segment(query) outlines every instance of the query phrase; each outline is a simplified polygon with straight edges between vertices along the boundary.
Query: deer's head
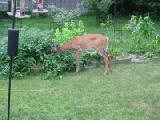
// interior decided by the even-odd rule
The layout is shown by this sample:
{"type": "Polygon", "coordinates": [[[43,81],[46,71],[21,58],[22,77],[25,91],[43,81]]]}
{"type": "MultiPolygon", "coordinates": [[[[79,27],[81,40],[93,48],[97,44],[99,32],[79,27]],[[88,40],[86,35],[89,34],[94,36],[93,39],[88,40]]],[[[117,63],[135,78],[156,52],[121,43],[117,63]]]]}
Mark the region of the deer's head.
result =
{"type": "Polygon", "coordinates": [[[55,45],[52,50],[53,53],[56,53],[61,51],[60,47],[61,49],[61,46],[59,45],[55,45]]]}

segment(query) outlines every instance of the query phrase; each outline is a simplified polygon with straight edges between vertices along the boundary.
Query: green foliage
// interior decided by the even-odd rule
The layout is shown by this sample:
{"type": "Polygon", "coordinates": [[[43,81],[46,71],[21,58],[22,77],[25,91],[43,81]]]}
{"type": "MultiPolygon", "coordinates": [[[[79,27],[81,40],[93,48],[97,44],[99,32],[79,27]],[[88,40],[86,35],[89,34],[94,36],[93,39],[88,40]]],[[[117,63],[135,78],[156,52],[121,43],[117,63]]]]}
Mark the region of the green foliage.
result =
{"type": "MultiPolygon", "coordinates": [[[[46,55],[51,53],[51,42],[50,42],[53,35],[51,33],[53,32],[47,31],[43,31],[43,32],[36,28],[29,29],[31,28],[23,27],[25,28],[21,29],[20,34],[19,49],[19,53],[17,57],[15,57],[14,63],[15,63],[13,68],[16,74],[17,73],[21,73],[26,72],[30,73],[34,65],[37,65],[44,62],[45,56],[46,55]]],[[[1,62],[5,63],[2,65],[3,67],[4,68],[0,70],[2,74],[3,73],[7,72],[7,69],[3,69],[6,68],[7,68],[7,56],[6,49],[5,47],[1,50],[3,51],[1,55],[0,53],[1,58],[1,62]]]]}
{"type": "MultiPolygon", "coordinates": [[[[77,35],[81,35],[85,33],[85,29],[84,25],[82,21],[80,21],[77,23],[73,22],[66,23],[63,28],[59,29],[57,27],[56,32],[54,36],[53,31],[42,31],[39,29],[35,28],[31,28],[25,27],[21,29],[20,34],[19,49],[19,53],[17,57],[15,57],[13,69],[14,69],[15,75],[23,75],[23,73],[28,73],[39,72],[43,71],[49,75],[54,75],[54,76],[62,74],[64,72],[75,70],[75,61],[74,54],[66,52],[64,52],[57,54],[52,54],[52,47],[54,47],[54,45],[58,43],[62,44],[66,42],[70,39],[77,35]]],[[[0,63],[3,63],[0,67],[0,74],[6,74],[8,70],[8,59],[6,50],[7,48],[7,42],[1,43],[1,45],[4,46],[0,48],[0,63]]],[[[6,39],[2,41],[7,41],[7,37],[6,39]]]]}
{"type": "Polygon", "coordinates": [[[85,29],[84,25],[82,21],[80,21],[77,23],[76,23],[72,21],[70,22],[65,23],[64,27],[61,29],[57,28],[55,34],[55,36],[53,40],[54,43],[58,43],[62,44],[67,42],[69,40],[75,36],[80,35],[81,35],[85,34],[85,29]]]}
{"type": "Polygon", "coordinates": [[[110,39],[108,51],[109,54],[113,56],[123,55],[128,53],[127,47],[128,45],[128,41],[127,43],[125,39],[123,39],[115,38],[114,40],[110,39]]]}
{"type": "Polygon", "coordinates": [[[131,14],[146,14],[150,13],[154,15],[158,15],[159,16],[160,5],[160,1],[158,0],[116,0],[117,8],[117,12],[121,14],[124,12],[124,13],[128,13],[129,12],[131,14]]]}
{"type": "MultiPolygon", "coordinates": [[[[75,63],[76,65],[74,57],[75,56],[71,53],[65,52],[61,52],[61,53],[56,54],[53,56],[46,56],[45,65],[46,71],[49,71],[49,74],[47,75],[53,74],[51,75],[55,74],[53,75],[58,75],[66,71],[70,71],[75,70],[75,63]]],[[[64,25],[61,29],[59,28],[56,29],[55,35],[53,39],[52,40],[53,43],[55,44],[59,43],[57,44],[63,44],[65,43],[74,37],[74,36],[81,35],[85,34],[85,29],[84,25],[82,21],[78,21],[78,23],[76,23],[72,21],[70,22],[68,22],[64,24],[64,25]]]]}
{"type": "Polygon", "coordinates": [[[107,12],[108,11],[111,4],[112,4],[112,0],[89,0],[85,1],[85,5],[84,3],[85,7],[86,7],[91,11],[89,12],[97,13],[98,12],[102,12],[106,11],[107,12]]]}
{"type": "Polygon", "coordinates": [[[99,23],[102,23],[100,22],[104,23],[107,18],[108,13],[109,9],[113,2],[112,0],[86,0],[84,4],[85,7],[88,8],[89,12],[90,12],[95,15],[96,15],[96,17],[99,23]]]}
{"type": "Polygon", "coordinates": [[[63,8],[59,8],[53,5],[51,6],[49,6],[49,14],[52,18],[54,23],[55,23],[60,27],[61,25],[61,27],[67,22],[69,22],[74,18],[80,15],[78,11],[79,9],[72,10],[68,10],[63,8]]]}
{"type": "Polygon", "coordinates": [[[111,18],[111,15],[107,15],[105,18],[105,20],[101,21],[100,26],[101,27],[103,28],[111,26],[113,22],[111,18]]]}
{"type": "Polygon", "coordinates": [[[159,49],[160,45],[159,37],[160,37],[157,33],[156,28],[155,30],[154,24],[150,18],[149,16],[144,17],[140,16],[141,17],[133,16],[132,15],[131,19],[128,24],[128,29],[131,31],[132,35],[132,39],[130,43],[131,43],[130,46],[130,52],[144,53],[145,54],[148,56],[151,56],[159,51],[156,50],[159,49]]]}
{"type": "MultiPolygon", "coordinates": [[[[22,29],[21,28],[20,37],[19,53],[17,57],[15,57],[13,69],[14,69],[15,75],[22,75],[22,73],[30,73],[35,72],[36,68],[40,69],[38,71],[38,72],[43,71],[47,73],[53,73],[51,74],[56,75],[60,74],[65,71],[70,71],[74,69],[75,67],[75,61],[72,54],[68,53],[63,53],[55,55],[52,55],[52,47],[54,46],[52,42],[53,35],[53,31],[41,31],[40,29],[34,28],[28,28],[26,27],[22,29]]],[[[2,65],[0,67],[0,74],[6,74],[8,70],[8,59],[6,51],[6,43],[5,41],[3,48],[1,48],[0,57],[0,63],[2,63],[2,65]]]]}
{"type": "Polygon", "coordinates": [[[152,11],[154,11],[159,12],[157,11],[160,6],[159,0],[132,0],[133,3],[139,6],[143,6],[151,10],[152,11]]]}
{"type": "Polygon", "coordinates": [[[51,55],[47,55],[45,56],[44,65],[44,69],[47,74],[48,72],[47,77],[52,76],[56,76],[61,74],[65,72],[69,72],[75,70],[76,62],[73,54],[71,53],[66,52],[62,52],[57,54],[51,55]]]}
{"type": "Polygon", "coordinates": [[[104,22],[108,13],[110,13],[114,14],[115,11],[116,13],[116,15],[131,14],[146,14],[150,13],[150,14],[155,16],[155,15],[159,16],[160,7],[160,3],[159,0],[86,0],[84,5],[87,9],[88,7],[89,12],[97,16],[97,20],[101,22],[104,22]],[[113,6],[117,5],[116,6],[116,7],[113,6]]]}

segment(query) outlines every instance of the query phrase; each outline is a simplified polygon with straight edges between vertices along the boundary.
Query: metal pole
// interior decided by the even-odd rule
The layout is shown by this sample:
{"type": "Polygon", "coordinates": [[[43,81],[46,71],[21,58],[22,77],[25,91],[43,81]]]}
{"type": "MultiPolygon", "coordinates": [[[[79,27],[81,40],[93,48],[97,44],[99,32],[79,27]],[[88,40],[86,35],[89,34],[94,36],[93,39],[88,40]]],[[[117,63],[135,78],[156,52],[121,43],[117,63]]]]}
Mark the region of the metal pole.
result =
{"type": "Polygon", "coordinates": [[[14,30],[15,26],[15,21],[16,9],[16,0],[13,0],[14,7],[13,14],[13,20],[12,27],[14,30]]]}
{"type": "Polygon", "coordinates": [[[114,33],[115,35],[116,27],[116,0],[114,0],[114,18],[113,16],[114,20],[114,33]]]}
{"type": "Polygon", "coordinates": [[[113,18],[113,34],[114,32],[113,38],[115,41],[116,37],[116,0],[114,0],[114,5],[113,18]]]}
{"type": "MultiPolygon", "coordinates": [[[[8,120],[10,120],[10,110],[11,106],[10,108],[11,98],[11,89],[12,81],[11,83],[12,79],[12,65],[14,57],[12,56],[10,56],[9,69],[10,67],[9,72],[9,74],[8,78],[9,76],[8,89],[8,120]]],[[[14,8],[13,13],[13,17],[12,21],[13,19],[12,27],[14,30],[15,26],[15,22],[16,8],[16,0],[13,0],[14,8]]]]}
{"type": "Polygon", "coordinates": [[[13,56],[10,57],[9,68],[10,66],[9,73],[9,77],[8,90],[8,120],[10,120],[10,108],[11,94],[11,87],[12,73],[12,66],[13,60],[13,56]]]}

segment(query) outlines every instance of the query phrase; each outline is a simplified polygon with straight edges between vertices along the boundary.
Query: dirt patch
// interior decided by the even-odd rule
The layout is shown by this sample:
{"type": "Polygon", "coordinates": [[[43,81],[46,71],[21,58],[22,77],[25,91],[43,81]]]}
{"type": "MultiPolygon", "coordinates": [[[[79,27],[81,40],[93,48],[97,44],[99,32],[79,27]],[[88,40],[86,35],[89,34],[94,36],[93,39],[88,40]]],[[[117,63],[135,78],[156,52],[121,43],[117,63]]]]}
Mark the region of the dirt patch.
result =
{"type": "Polygon", "coordinates": [[[154,114],[154,118],[159,118],[160,116],[160,108],[155,106],[152,104],[148,103],[144,101],[139,101],[134,103],[133,102],[133,107],[138,110],[143,111],[144,111],[145,116],[152,116],[152,118],[154,114]]]}
{"type": "Polygon", "coordinates": [[[135,102],[133,105],[135,108],[145,110],[152,110],[153,109],[152,105],[149,104],[143,101],[137,101],[139,102],[135,102]]]}

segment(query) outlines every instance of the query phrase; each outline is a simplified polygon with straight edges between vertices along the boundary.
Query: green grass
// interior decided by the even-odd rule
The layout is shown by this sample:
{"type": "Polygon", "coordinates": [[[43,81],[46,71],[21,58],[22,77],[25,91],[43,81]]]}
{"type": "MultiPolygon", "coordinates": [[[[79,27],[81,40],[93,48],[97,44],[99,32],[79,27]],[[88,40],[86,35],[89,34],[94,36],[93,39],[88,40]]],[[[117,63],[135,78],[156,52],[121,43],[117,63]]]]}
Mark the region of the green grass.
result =
{"type": "MultiPolygon", "coordinates": [[[[82,20],[84,22],[85,28],[87,33],[99,33],[105,35],[109,37],[111,41],[120,40],[124,40],[128,41],[128,38],[130,38],[130,34],[126,33],[128,32],[118,31],[114,32],[113,29],[113,23],[105,28],[100,27],[100,25],[96,23],[96,18],[93,16],[86,15],[82,15],[82,16],[76,18],[75,20],[82,20]],[[123,32],[123,37],[122,35],[123,32]]],[[[46,17],[43,18],[41,17],[37,18],[24,19],[23,22],[22,27],[26,26],[31,27],[36,27],[41,29],[42,30],[47,30],[51,29],[55,30],[56,26],[57,25],[51,24],[51,20],[52,21],[50,18],[46,17]]],[[[12,21],[8,19],[4,19],[0,21],[0,44],[2,40],[1,39],[2,38],[7,36],[7,28],[12,26],[12,21]]],[[[116,21],[116,29],[123,29],[123,28],[127,22],[129,18],[121,17],[123,18],[118,18],[116,21]]],[[[21,25],[21,21],[19,20],[17,20],[16,25],[18,27],[22,26],[21,25]]],[[[124,48],[124,46],[121,46],[121,48],[124,48]]],[[[127,41],[126,44],[128,45],[127,41]]]]}
{"type": "MultiPolygon", "coordinates": [[[[13,80],[12,103],[12,120],[159,120],[160,116],[160,77],[159,73],[160,69],[160,62],[155,63],[139,64],[117,64],[113,65],[112,72],[107,76],[103,76],[103,68],[88,69],[80,73],[80,75],[73,73],[68,73],[59,80],[53,78],[50,80],[44,80],[42,75],[34,76],[27,76],[22,79],[18,80],[13,80]]],[[[0,120],[6,120],[7,112],[7,80],[0,80],[0,120]]]]}
{"type": "MultiPolygon", "coordinates": [[[[106,31],[109,29],[111,29],[111,26],[107,26],[107,28],[103,28],[99,26],[96,22],[96,18],[93,16],[86,15],[82,15],[82,16],[76,18],[76,20],[83,20],[84,24],[85,24],[87,33],[95,33],[106,34],[106,31]]],[[[39,18],[32,17],[34,18],[27,19],[23,19],[22,27],[25,26],[33,27],[37,27],[43,30],[44,30],[56,27],[55,25],[51,26],[50,24],[52,20],[50,18],[46,17],[37,17],[39,18]]],[[[0,20],[0,29],[1,33],[4,33],[0,35],[1,36],[6,33],[6,31],[5,31],[7,28],[13,26],[11,25],[12,23],[11,19],[4,19],[0,20]]],[[[116,24],[116,29],[121,29],[126,23],[127,25],[127,23],[130,18],[131,17],[118,17],[116,20],[115,26],[116,24]]],[[[20,27],[21,26],[21,22],[22,21],[18,20],[16,22],[17,27],[20,27]]],[[[154,25],[158,28],[159,25],[160,27],[160,21],[156,21],[155,24],[157,25],[154,25]]]]}
{"type": "MultiPolygon", "coordinates": [[[[27,26],[30,27],[37,27],[41,29],[42,30],[50,29],[50,19],[47,17],[44,18],[40,17],[39,18],[35,18],[25,19],[22,20],[22,26],[21,25],[21,20],[17,19],[16,20],[16,27],[20,28],[21,27],[27,26]]],[[[12,27],[12,19],[4,19],[0,20],[0,32],[1,32],[0,36],[6,36],[7,34],[7,28],[12,27]]]]}
{"type": "MultiPolygon", "coordinates": [[[[130,33],[126,32],[127,31],[123,32],[125,24],[127,24],[130,18],[129,16],[125,17],[118,17],[115,22],[115,24],[113,20],[112,22],[113,23],[104,28],[100,27],[100,25],[96,23],[96,18],[93,16],[86,15],[82,15],[82,16],[76,18],[76,20],[82,20],[84,23],[86,30],[87,33],[98,33],[109,36],[110,40],[122,40],[129,41],[130,35],[130,33]],[[116,26],[116,30],[123,30],[121,31],[115,31],[115,33],[113,29],[114,24],[116,26]]],[[[51,24],[52,22],[51,18],[47,17],[43,17],[41,16],[37,18],[34,17],[29,19],[24,19],[22,25],[22,27],[26,26],[31,27],[36,27],[41,29],[42,30],[47,30],[51,29],[55,30],[56,26],[57,27],[55,24],[51,24]]],[[[0,21],[0,38],[7,36],[7,28],[11,27],[12,26],[12,22],[11,19],[3,19],[1,20],[0,21]]],[[[155,23],[156,29],[157,27],[159,31],[160,21],[156,21],[155,23]]],[[[21,21],[19,20],[16,21],[16,26],[19,27],[21,27],[21,21]]]]}
{"type": "MultiPolygon", "coordinates": [[[[44,18],[40,17],[38,18],[33,17],[35,18],[25,19],[24,19],[22,23],[22,27],[25,26],[33,27],[37,27],[43,30],[49,29],[52,28],[54,29],[56,27],[53,23],[52,27],[50,24],[52,20],[51,19],[47,17],[42,17],[44,18]]],[[[81,16],[76,18],[76,20],[83,20],[84,23],[86,28],[87,33],[95,33],[106,34],[107,29],[105,28],[100,27],[96,22],[96,18],[93,16],[83,15],[81,16]]],[[[6,30],[7,28],[12,26],[12,22],[11,19],[4,19],[0,21],[0,29],[1,33],[4,33],[0,35],[1,36],[6,34],[6,30]]],[[[118,23],[118,27],[122,27],[123,25],[127,23],[128,18],[119,18],[116,22],[118,23]]],[[[21,26],[21,22],[22,21],[18,20],[16,22],[17,27],[20,27],[21,26]]],[[[111,26],[107,26],[110,28],[111,30],[111,26]]]]}
{"type": "MultiPolygon", "coordinates": [[[[103,76],[103,68],[96,68],[83,71],[78,75],[75,73],[66,73],[62,78],[58,80],[54,78],[50,80],[44,80],[44,76],[40,75],[34,76],[27,76],[22,79],[17,79],[13,80],[12,105],[12,119],[15,120],[159,120],[160,116],[160,78],[159,74],[160,68],[160,62],[156,63],[140,64],[119,64],[113,65],[113,72],[108,75],[110,76],[103,76]]],[[[98,33],[103,34],[109,36],[112,41],[113,38],[117,40],[122,39],[128,40],[130,35],[124,32],[122,37],[122,31],[117,31],[115,37],[111,26],[107,26],[106,28],[102,28],[96,24],[96,19],[92,16],[87,16],[83,15],[85,16],[81,16],[76,20],[82,19],[86,27],[87,33],[98,33]]],[[[0,77],[0,120],[6,120],[7,112],[7,83],[6,78],[0,77]]],[[[51,28],[49,18],[43,18],[35,18],[27,19],[23,20],[23,26],[37,27],[43,30],[47,30],[51,28]]],[[[11,20],[7,19],[2,19],[4,20],[0,20],[0,43],[2,37],[7,37],[7,28],[11,26],[11,20]]],[[[117,23],[119,28],[123,27],[127,22],[128,18],[118,18],[117,23]]],[[[20,24],[20,20],[18,20],[17,25],[19,28],[20,24]]],[[[160,24],[158,21],[156,24],[157,28],[160,24]]]]}

